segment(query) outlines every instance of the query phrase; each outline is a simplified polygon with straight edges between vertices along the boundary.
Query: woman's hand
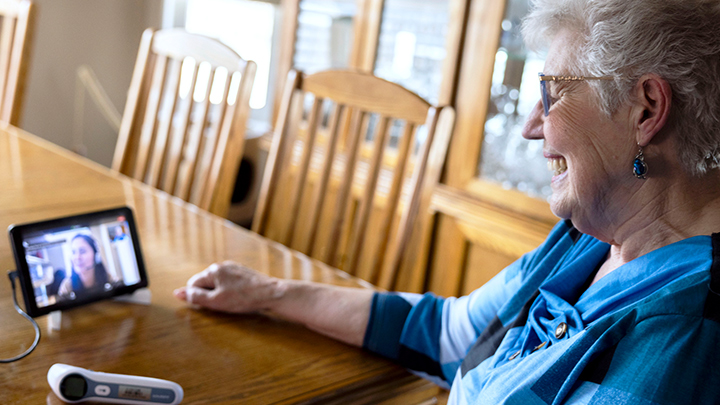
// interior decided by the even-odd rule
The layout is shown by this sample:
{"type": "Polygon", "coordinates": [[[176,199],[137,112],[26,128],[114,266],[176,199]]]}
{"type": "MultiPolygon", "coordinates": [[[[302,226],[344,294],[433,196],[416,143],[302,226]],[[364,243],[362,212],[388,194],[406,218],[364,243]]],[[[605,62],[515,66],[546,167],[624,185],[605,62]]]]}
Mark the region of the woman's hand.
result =
{"type": "Polygon", "coordinates": [[[60,285],[58,289],[58,295],[65,297],[71,294],[72,292],[72,285],[70,277],[67,277],[62,280],[60,285]]]}
{"type": "Polygon", "coordinates": [[[230,261],[219,264],[214,264],[189,279],[186,286],[173,291],[176,297],[189,303],[217,311],[232,313],[245,313],[270,309],[273,303],[283,296],[284,289],[282,280],[268,276],[230,261]]]}

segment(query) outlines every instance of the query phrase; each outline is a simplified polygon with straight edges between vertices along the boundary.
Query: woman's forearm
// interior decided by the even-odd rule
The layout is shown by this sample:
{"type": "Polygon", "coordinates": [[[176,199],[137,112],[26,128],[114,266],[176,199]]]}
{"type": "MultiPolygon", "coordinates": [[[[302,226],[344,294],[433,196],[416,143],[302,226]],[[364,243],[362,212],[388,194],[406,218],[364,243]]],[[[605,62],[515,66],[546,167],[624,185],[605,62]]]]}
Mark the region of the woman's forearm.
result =
{"type": "Polygon", "coordinates": [[[368,289],[342,287],[303,281],[279,279],[260,273],[233,262],[225,262],[218,264],[214,264],[189,279],[186,286],[178,288],[174,293],[176,297],[189,303],[214,310],[231,313],[247,313],[259,311],[270,311],[289,320],[300,323],[311,329],[344,342],[358,346],[362,345],[370,313],[373,291],[368,289]]]}
{"type": "Polygon", "coordinates": [[[280,292],[277,299],[272,301],[268,307],[271,311],[283,317],[300,323],[313,330],[346,343],[358,346],[362,345],[370,314],[373,291],[366,289],[341,287],[316,283],[293,280],[278,280],[278,288],[280,292]]]}

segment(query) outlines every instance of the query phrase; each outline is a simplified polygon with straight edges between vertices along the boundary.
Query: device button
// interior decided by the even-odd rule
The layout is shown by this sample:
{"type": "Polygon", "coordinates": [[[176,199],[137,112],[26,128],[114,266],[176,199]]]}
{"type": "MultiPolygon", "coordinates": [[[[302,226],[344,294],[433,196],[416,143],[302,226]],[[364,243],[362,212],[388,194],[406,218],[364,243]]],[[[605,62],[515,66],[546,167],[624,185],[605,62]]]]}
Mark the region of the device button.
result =
{"type": "Polygon", "coordinates": [[[99,385],[95,387],[95,394],[99,395],[100,396],[108,396],[110,393],[110,387],[106,385],[99,385]]]}

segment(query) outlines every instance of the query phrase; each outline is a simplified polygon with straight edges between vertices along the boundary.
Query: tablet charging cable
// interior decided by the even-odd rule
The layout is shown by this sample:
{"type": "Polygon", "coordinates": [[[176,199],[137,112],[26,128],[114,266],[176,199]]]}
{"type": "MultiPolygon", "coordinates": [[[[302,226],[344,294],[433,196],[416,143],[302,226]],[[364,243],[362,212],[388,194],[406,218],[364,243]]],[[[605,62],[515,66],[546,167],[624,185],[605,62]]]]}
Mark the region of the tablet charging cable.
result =
{"type": "Polygon", "coordinates": [[[17,271],[8,271],[8,275],[12,289],[13,304],[17,312],[31,322],[35,330],[35,338],[33,344],[23,353],[17,356],[11,358],[5,359],[0,359],[0,363],[10,363],[21,359],[25,357],[31,353],[37,346],[40,340],[41,335],[39,326],[36,321],[22,310],[18,304],[16,297],[15,279],[17,279],[18,275],[17,271]]]}

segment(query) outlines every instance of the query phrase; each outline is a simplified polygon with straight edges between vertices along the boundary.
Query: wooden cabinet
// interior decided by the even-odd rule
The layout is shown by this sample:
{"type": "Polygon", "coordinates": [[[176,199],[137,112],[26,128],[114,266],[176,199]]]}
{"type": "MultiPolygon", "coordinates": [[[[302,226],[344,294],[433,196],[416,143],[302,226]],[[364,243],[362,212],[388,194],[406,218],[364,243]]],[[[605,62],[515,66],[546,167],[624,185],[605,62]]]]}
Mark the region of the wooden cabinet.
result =
{"type": "Polygon", "coordinates": [[[542,185],[543,177],[526,180],[516,178],[517,169],[511,166],[491,169],[502,164],[501,153],[512,159],[523,159],[523,166],[533,167],[530,173],[536,174],[535,166],[543,163],[540,147],[518,138],[523,106],[532,105],[538,100],[531,90],[537,85],[537,71],[543,64],[539,57],[525,53],[518,38],[519,21],[527,9],[527,0],[508,0],[508,4],[492,0],[283,0],[283,30],[278,82],[282,84],[286,73],[297,59],[299,24],[303,23],[302,15],[312,3],[336,4],[335,10],[343,10],[332,21],[341,34],[339,53],[347,57],[347,66],[375,74],[408,87],[433,103],[453,105],[457,112],[456,126],[448,155],[442,182],[435,191],[431,207],[435,225],[423,235],[413,235],[413,241],[427,254],[414,263],[421,272],[401,272],[397,289],[420,292],[429,290],[444,296],[467,293],[480,286],[504,267],[541,243],[556,221],[546,201],[547,188],[542,185]],[[499,152],[489,141],[514,135],[499,152]],[[487,127],[492,130],[493,140],[485,137],[487,127]],[[352,30],[348,31],[348,19],[352,19],[352,30]],[[402,274],[424,274],[403,278],[402,274]],[[535,82],[528,80],[534,74],[535,82]]]}

